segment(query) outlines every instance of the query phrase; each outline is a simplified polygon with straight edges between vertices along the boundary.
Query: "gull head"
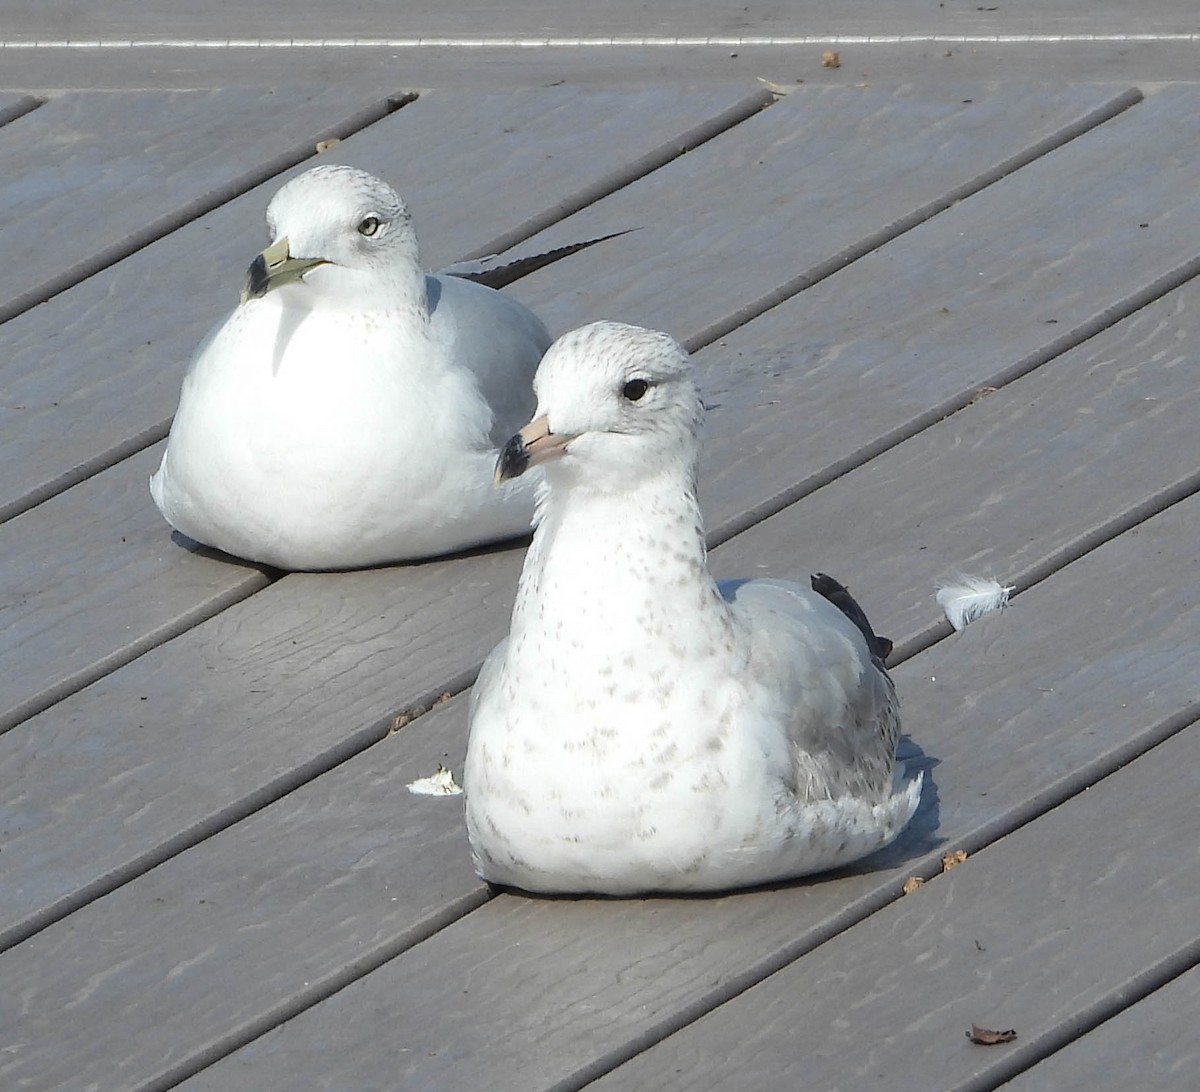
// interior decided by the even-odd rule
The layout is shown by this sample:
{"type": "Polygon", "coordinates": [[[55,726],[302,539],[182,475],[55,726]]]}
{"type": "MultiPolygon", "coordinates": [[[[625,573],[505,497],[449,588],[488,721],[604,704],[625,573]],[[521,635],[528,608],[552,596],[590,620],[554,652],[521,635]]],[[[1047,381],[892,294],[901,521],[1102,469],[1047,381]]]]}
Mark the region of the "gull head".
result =
{"type": "Polygon", "coordinates": [[[267,209],[267,223],[273,242],[251,264],[242,293],[242,302],[262,297],[283,285],[300,284],[321,296],[351,300],[368,305],[374,296],[386,301],[420,272],[417,238],[407,206],[391,187],[366,172],[343,165],[320,165],[287,182],[273,197],[267,209]]]}
{"type": "Polygon", "coordinates": [[[665,470],[681,470],[694,476],[701,405],[686,352],[667,334],[607,321],[584,326],[560,337],[543,356],[533,383],[538,402],[535,419],[505,444],[496,465],[497,482],[516,477],[532,466],[545,464],[546,482],[552,488],[556,481],[609,492],[631,487],[665,470]]]}

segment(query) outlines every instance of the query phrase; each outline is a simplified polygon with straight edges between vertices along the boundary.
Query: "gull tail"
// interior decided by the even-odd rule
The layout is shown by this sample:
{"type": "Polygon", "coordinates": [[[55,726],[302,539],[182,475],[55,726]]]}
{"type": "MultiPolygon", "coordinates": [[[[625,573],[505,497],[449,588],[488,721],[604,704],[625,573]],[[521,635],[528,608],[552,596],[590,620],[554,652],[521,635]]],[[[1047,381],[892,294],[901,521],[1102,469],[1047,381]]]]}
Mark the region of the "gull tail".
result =
{"type": "Polygon", "coordinates": [[[811,576],[811,583],[813,590],[829,601],[851,620],[863,635],[873,658],[881,668],[893,649],[893,642],[889,639],[876,634],[864,611],[845,586],[827,574],[818,573],[811,576]]]}
{"type": "Polygon", "coordinates": [[[935,598],[956,631],[960,631],[985,614],[1005,608],[1014,588],[1004,586],[993,579],[969,576],[959,576],[956,582],[942,584],[937,587],[935,598]]]}

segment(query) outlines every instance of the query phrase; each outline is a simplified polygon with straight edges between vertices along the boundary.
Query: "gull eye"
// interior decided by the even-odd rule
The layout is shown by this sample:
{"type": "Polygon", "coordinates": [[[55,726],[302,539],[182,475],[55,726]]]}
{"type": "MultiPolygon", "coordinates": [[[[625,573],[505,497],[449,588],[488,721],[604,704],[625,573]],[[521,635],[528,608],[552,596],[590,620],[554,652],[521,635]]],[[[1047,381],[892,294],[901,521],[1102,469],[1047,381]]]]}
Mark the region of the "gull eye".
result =
{"type": "Polygon", "coordinates": [[[649,388],[649,383],[645,380],[640,378],[631,380],[624,385],[622,392],[623,397],[628,400],[634,402],[639,401],[645,394],[649,388]]]}
{"type": "Polygon", "coordinates": [[[376,217],[372,216],[368,216],[359,223],[357,229],[360,234],[366,237],[374,236],[380,227],[380,220],[376,217]]]}

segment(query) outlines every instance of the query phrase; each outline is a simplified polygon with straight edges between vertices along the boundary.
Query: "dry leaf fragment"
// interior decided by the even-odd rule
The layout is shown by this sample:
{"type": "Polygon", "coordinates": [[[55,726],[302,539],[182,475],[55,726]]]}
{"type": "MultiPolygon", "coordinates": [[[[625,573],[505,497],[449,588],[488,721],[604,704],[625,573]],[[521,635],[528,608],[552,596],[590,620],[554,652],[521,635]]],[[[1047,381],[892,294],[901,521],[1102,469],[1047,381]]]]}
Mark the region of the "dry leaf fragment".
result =
{"type": "Polygon", "coordinates": [[[1017,1038],[1017,1032],[1012,1029],[998,1031],[986,1029],[972,1024],[970,1031],[965,1033],[968,1039],[978,1045],[993,1045],[1010,1042],[1017,1038]]]}
{"type": "Polygon", "coordinates": [[[389,726],[388,735],[391,735],[399,731],[414,720],[440,705],[450,700],[452,696],[449,692],[442,692],[430,705],[416,704],[402,711],[394,716],[389,726]]]}
{"type": "Polygon", "coordinates": [[[832,68],[836,68],[840,67],[840,56],[837,51],[827,50],[822,53],[821,62],[823,67],[832,68]]]}
{"type": "Polygon", "coordinates": [[[985,385],[980,387],[974,392],[969,400],[968,404],[972,404],[991,394],[996,393],[999,388],[989,385],[985,385]]]}
{"type": "Polygon", "coordinates": [[[966,851],[960,849],[944,855],[942,859],[943,871],[948,871],[967,859],[967,855],[966,851]]]}
{"type": "Polygon", "coordinates": [[[426,706],[417,704],[395,715],[389,727],[388,734],[393,734],[399,731],[414,720],[428,711],[426,706]]]}
{"type": "Polygon", "coordinates": [[[340,138],[332,138],[320,141],[315,144],[315,153],[321,154],[340,142],[340,138]]]}
{"type": "Polygon", "coordinates": [[[903,893],[907,895],[911,894],[923,885],[924,881],[921,877],[915,876],[910,876],[905,881],[903,887],[903,893]]]}

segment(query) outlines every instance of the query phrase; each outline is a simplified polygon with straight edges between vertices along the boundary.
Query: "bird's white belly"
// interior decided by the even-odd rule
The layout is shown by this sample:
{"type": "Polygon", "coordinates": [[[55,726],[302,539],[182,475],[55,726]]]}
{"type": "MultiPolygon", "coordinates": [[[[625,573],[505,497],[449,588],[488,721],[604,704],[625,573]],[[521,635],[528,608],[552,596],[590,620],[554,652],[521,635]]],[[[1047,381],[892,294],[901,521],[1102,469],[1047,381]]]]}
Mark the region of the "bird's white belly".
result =
{"type": "Polygon", "coordinates": [[[644,890],[700,890],[749,882],[776,872],[795,820],[784,778],[790,762],[785,747],[774,747],[736,712],[736,686],[662,698],[650,682],[641,700],[597,695],[594,717],[578,713],[589,704],[576,693],[564,707],[575,711],[568,721],[555,715],[553,703],[542,704],[525,686],[522,703],[496,702],[475,712],[466,778],[468,823],[479,867],[487,879],[532,890],[628,893],[644,890]]]}
{"type": "MultiPolygon", "coordinates": [[[[236,350],[222,354],[224,331],[213,343],[185,392],[154,490],[168,520],[187,535],[236,555],[289,568],[345,567],[441,552],[461,546],[461,520],[472,513],[472,504],[495,505],[499,498],[490,494],[491,453],[470,442],[471,421],[463,417],[462,435],[446,436],[430,425],[436,400],[454,396],[461,405],[474,393],[423,388],[404,366],[404,346],[396,346],[395,361],[381,361],[371,329],[325,321],[308,323],[281,348],[275,323],[238,331],[236,350]]],[[[522,530],[517,512],[514,531],[522,530]]]]}
{"type": "Polygon", "coordinates": [[[632,700],[619,684],[611,693],[601,674],[566,693],[534,675],[492,679],[474,712],[464,779],[468,828],[478,871],[488,880],[533,891],[625,893],[722,890],[811,874],[855,860],[892,840],[915,808],[920,783],[891,798],[805,801],[798,793],[796,760],[779,720],[781,713],[753,684],[715,664],[689,673],[690,688],[659,684],[643,661],[637,665],[641,684],[632,700]],[[706,678],[723,681],[707,685],[695,681],[706,678]]]}

